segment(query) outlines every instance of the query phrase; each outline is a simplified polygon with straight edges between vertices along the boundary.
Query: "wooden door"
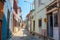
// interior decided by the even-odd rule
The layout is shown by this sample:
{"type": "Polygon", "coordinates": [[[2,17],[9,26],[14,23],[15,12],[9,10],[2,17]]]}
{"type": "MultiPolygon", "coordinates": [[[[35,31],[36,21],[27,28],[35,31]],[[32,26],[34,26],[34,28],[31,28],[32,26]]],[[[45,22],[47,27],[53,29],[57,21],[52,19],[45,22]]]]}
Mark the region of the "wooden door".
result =
{"type": "Polygon", "coordinates": [[[53,21],[52,14],[51,12],[48,16],[48,35],[49,37],[53,37],[53,21]]]}
{"type": "Polygon", "coordinates": [[[2,40],[2,21],[0,21],[0,40],[2,40]]]}

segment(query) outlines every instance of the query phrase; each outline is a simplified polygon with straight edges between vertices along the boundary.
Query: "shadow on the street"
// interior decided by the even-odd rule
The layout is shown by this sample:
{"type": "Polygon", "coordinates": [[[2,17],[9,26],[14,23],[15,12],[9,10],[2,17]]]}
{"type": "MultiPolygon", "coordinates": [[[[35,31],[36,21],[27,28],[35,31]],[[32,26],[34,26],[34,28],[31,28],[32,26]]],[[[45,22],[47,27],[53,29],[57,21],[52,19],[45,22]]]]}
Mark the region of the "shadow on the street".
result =
{"type": "Polygon", "coordinates": [[[40,40],[30,35],[28,31],[24,30],[21,31],[23,31],[23,35],[27,35],[25,36],[13,36],[12,40],[40,40]]]}
{"type": "Polygon", "coordinates": [[[21,37],[19,36],[15,36],[11,39],[14,40],[39,40],[35,38],[33,38],[30,36],[25,36],[21,37]]]}

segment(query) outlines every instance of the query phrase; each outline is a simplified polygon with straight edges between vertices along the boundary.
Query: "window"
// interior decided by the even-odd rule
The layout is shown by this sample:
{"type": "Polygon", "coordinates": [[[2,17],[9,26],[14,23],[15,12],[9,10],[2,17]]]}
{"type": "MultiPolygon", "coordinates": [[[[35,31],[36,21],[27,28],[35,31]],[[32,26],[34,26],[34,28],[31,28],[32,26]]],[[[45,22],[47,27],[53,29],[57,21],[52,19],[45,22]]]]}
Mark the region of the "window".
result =
{"type": "Polygon", "coordinates": [[[58,25],[58,14],[56,12],[54,15],[54,27],[57,27],[58,25]]]}
{"type": "Polygon", "coordinates": [[[42,25],[42,19],[39,19],[38,24],[39,22],[39,27],[43,26],[42,25]]]}
{"type": "Polygon", "coordinates": [[[38,8],[41,4],[41,0],[38,0],[38,8]]]}
{"type": "Polygon", "coordinates": [[[33,31],[35,31],[35,21],[33,21],[33,31]]]}

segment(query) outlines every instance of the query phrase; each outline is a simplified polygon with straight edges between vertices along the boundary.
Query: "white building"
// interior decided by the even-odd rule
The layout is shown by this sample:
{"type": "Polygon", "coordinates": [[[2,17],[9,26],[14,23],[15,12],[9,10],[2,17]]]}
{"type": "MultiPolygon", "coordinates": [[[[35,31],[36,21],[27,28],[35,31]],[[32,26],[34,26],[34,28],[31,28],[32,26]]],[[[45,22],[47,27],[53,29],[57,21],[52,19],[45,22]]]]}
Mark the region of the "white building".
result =
{"type": "Polygon", "coordinates": [[[35,5],[35,31],[37,33],[45,36],[48,36],[56,40],[59,40],[59,29],[58,29],[60,26],[58,24],[59,24],[59,19],[57,20],[57,18],[59,18],[58,15],[56,13],[60,14],[58,12],[60,11],[58,11],[58,6],[60,2],[58,3],[58,0],[34,0],[34,5],[35,5]],[[49,18],[48,18],[49,17],[49,18]],[[58,26],[57,25],[58,25],[58,26]],[[55,27],[56,26],[56,27],[55,27]],[[58,26],[59,26],[59,27],[58,26]]]}

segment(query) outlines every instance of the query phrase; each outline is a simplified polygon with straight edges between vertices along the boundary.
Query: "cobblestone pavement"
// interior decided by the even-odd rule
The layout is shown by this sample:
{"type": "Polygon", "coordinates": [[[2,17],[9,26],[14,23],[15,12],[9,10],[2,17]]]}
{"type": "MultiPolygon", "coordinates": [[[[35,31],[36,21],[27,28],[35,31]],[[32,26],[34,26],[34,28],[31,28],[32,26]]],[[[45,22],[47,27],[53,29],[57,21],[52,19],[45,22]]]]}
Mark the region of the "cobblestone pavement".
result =
{"type": "Polygon", "coordinates": [[[29,32],[24,29],[21,29],[21,30],[13,35],[12,40],[39,40],[39,39],[34,37],[29,34],[29,32]]]}

